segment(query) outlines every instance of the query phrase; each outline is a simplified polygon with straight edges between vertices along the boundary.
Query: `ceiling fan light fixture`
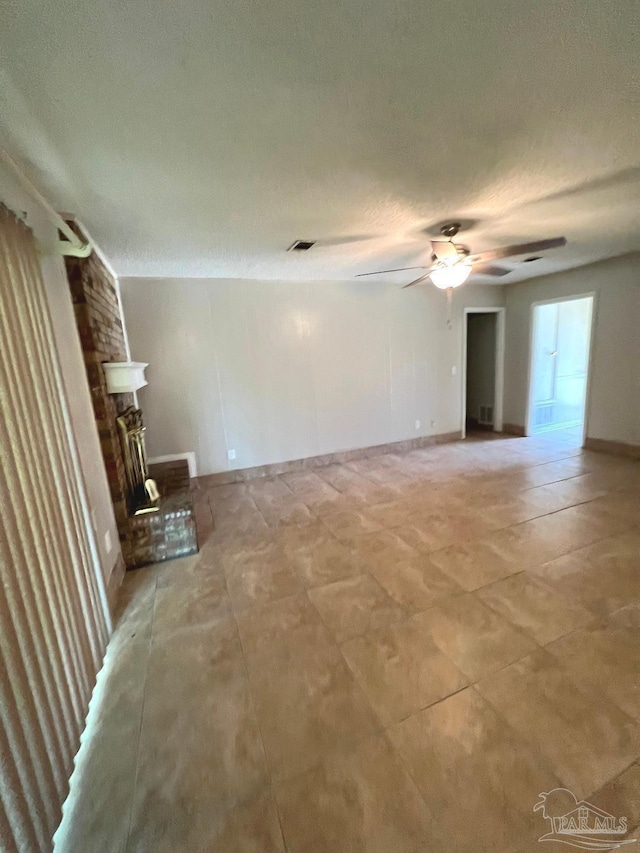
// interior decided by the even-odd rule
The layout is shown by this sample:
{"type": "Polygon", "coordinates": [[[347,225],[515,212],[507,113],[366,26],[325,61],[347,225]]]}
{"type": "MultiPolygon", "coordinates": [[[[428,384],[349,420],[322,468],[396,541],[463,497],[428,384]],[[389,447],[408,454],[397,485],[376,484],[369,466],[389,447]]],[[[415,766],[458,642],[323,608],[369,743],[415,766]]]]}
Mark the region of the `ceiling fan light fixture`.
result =
{"type": "Polygon", "coordinates": [[[445,289],[458,287],[465,283],[471,272],[471,266],[464,263],[459,263],[451,266],[444,266],[434,270],[430,273],[430,277],[433,284],[440,289],[445,289]]]}

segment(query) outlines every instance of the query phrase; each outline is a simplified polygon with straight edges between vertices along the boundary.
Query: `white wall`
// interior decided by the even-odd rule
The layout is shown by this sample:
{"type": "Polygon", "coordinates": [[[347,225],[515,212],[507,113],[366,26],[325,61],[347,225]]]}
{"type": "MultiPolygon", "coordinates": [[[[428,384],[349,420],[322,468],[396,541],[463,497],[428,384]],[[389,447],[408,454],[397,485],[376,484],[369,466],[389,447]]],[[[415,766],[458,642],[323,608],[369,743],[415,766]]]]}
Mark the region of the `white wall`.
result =
{"type": "Polygon", "coordinates": [[[41,266],[64,383],[71,422],[85,483],[88,503],[95,522],[96,541],[103,576],[107,586],[120,551],[118,535],[90,397],[79,338],[76,326],[70,290],[62,257],[53,251],[57,231],[38,206],[21,188],[13,173],[0,161],[0,200],[12,211],[28,213],[26,222],[39,240],[41,255],[41,266]],[[108,531],[112,549],[107,550],[104,536],[108,531]]]}
{"type": "Polygon", "coordinates": [[[531,312],[534,302],[561,297],[595,293],[594,318],[594,337],[590,391],[587,409],[587,437],[640,445],[640,255],[633,254],[515,285],[506,288],[506,314],[505,422],[524,425],[527,399],[531,312]]]}
{"type": "Polygon", "coordinates": [[[481,405],[495,405],[495,378],[497,315],[491,313],[467,314],[467,417],[479,419],[481,405]]]}
{"type": "Polygon", "coordinates": [[[286,282],[210,279],[123,279],[120,287],[133,359],[149,362],[149,385],[138,394],[147,425],[148,450],[151,457],[195,450],[199,474],[271,463],[461,429],[461,338],[463,305],[502,305],[501,289],[468,285],[455,294],[453,330],[446,328],[446,294],[431,287],[408,289],[371,282],[286,282]],[[229,462],[228,450],[236,451],[236,459],[229,462]]]}

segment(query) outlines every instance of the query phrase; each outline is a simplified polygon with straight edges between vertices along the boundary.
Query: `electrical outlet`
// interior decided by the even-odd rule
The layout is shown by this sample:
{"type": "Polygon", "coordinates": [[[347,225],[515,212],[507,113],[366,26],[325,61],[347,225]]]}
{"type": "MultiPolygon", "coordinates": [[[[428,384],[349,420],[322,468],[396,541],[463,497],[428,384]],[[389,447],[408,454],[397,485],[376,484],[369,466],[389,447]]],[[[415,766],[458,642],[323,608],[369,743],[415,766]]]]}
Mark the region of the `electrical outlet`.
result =
{"type": "Polygon", "coordinates": [[[436,426],[436,422],[435,420],[431,420],[430,424],[431,428],[434,428],[436,426]]]}
{"type": "Polygon", "coordinates": [[[451,369],[451,375],[453,376],[457,375],[457,366],[453,365],[451,369]]]}
{"type": "Polygon", "coordinates": [[[236,453],[235,449],[231,449],[229,450],[228,451],[228,460],[231,461],[236,459],[236,453]]]}
{"type": "Polygon", "coordinates": [[[418,419],[416,419],[415,422],[415,430],[419,430],[421,425],[421,421],[418,419]]]}
{"type": "Polygon", "coordinates": [[[111,533],[108,529],[104,535],[104,539],[105,549],[107,553],[111,553],[112,545],[111,533]]]}

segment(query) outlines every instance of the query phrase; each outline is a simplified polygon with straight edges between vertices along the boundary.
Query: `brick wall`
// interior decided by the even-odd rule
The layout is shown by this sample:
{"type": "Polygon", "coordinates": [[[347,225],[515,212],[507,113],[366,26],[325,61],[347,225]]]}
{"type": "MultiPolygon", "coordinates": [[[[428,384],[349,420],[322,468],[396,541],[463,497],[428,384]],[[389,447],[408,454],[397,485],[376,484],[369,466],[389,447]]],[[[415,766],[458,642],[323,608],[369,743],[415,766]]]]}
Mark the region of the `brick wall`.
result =
{"type": "Polygon", "coordinates": [[[123,328],[115,281],[94,251],[89,258],[66,257],[65,261],[93,406],[106,470],[125,562],[129,562],[127,558],[128,513],[126,476],[116,421],[117,416],[134,403],[133,394],[108,395],[102,362],[127,361],[123,328]]]}

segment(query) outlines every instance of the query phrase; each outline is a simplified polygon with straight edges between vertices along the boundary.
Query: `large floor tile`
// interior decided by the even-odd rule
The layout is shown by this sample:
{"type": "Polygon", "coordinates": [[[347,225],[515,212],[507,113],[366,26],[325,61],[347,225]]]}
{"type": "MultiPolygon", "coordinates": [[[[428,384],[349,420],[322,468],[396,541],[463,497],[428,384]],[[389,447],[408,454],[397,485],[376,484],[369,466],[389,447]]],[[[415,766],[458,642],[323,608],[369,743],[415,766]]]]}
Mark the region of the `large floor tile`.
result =
{"type": "Polygon", "coordinates": [[[276,796],[288,853],[337,853],[341,851],[365,851],[369,853],[420,853],[436,849],[432,844],[432,826],[429,814],[417,790],[384,735],[380,734],[364,741],[354,748],[323,762],[305,774],[276,786],[276,796]]]}
{"type": "Polygon", "coordinates": [[[467,679],[457,668],[436,646],[423,626],[418,615],[401,622],[343,643],[341,648],[344,655],[382,721],[387,724],[397,721],[459,690],[467,684],[467,679]]]}
{"type": "Polygon", "coordinates": [[[436,644],[471,681],[475,681],[536,650],[536,643],[483,603],[472,593],[447,598],[416,618],[436,644]]]}
{"type": "Polygon", "coordinates": [[[317,504],[326,502],[338,497],[341,494],[315,472],[310,470],[303,471],[280,475],[280,479],[284,480],[295,495],[306,505],[311,508],[317,504]]]}
{"type": "Polygon", "coordinates": [[[433,552],[430,556],[430,561],[463,589],[471,591],[520,571],[522,567],[520,561],[507,555],[491,539],[461,543],[433,552]]]}
{"type": "Polygon", "coordinates": [[[360,505],[372,510],[382,505],[389,506],[392,502],[400,500],[402,492],[402,486],[398,483],[383,485],[374,482],[363,488],[359,488],[348,493],[357,498],[360,505]]]}
{"type": "MultiPolygon", "coordinates": [[[[111,640],[112,645],[120,639],[120,634],[125,637],[138,630],[146,627],[149,633],[155,602],[155,598],[158,582],[163,576],[166,565],[161,563],[151,566],[142,567],[133,571],[126,571],[114,613],[114,629],[111,640]]],[[[181,559],[175,563],[182,563],[181,559]]]]}
{"type": "Polygon", "coordinates": [[[372,488],[373,484],[371,480],[369,480],[346,465],[338,464],[332,464],[315,469],[316,473],[338,491],[342,493],[365,492],[372,488]]]}
{"type": "Polygon", "coordinates": [[[364,505],[358,494],[352,492],[348,493],[344,493],[334,489],[332,495],[319,499],[307,504],[315,517],[321,519],[328,515],[331,515],[342,512],[349,512],[362,509],[364,505]]]}
{"type": "Polygon", "coordinates": [[[543,757],[559,779],[579,797],[586,797],[622,771],[640,755],[640,740],[637,722],[605,699],[597,689],[586,689],[575,684],[566,668],[548,652],[541,650],[478,682],[477,689],[493,706],[543,757]]]}
{"type": "Polygon", "coordinates": [[[211,629],[182,632],[179,643],[168,641],[154,643],[150,657],[141,730],[135,794],[133,798],[129,850],[179,849],[190,834],[192,825],[201,824],[216,813],[225,812],[259,793],[268,782],[267,767],[239,640],[233,619],[211,629]]]}
{"type": "Polygon", "coordinates": [[[215,519],[214,539],[222,539],[229,538],[236,540],[239,536],[254,537],[259,533],[268,534],[270,528],[261,512],[257,508],[254,512],[238,513],[237,515],[229,516],[225,515],[219,516],[215,519]]]}
{"type": "Polygon", "coordinates": [[[282,556],[280,552],[282,547],[278,534],[270,530],[265,532],[261,530],[253,533],[253,535],[240,533],[237,537],[224,541],[219,544],[208,544],[207,548],[210,554],[219,555],[224,570],[228,572],[237,567],[241,566],[264,563],[271,560],[275,562],[282,556]]]}
{"type": "Polygon", "coordinates": [[[397,562],[389,561],[370,563],[370,572],[394,599],[410,612],[423,611],[442,599],[460,592],[461,588],[458,583],[439,569],[427,555],[415,554],[408,558],[397,562]]]}
{"type": "MultiPolygon", "coordinates": [[[[224,814],[204,820],[201,833],[194,840],[193,849],[218,850],[225,853],[286,853],[276,806],[271,791],[267,790],[250,800],[242,803],[224,814]]],[[[176,848],[167,848],[173,853],[176,848]]]]}
{"type": "Polygon", "coordinates": [[[246,485],[246,490],[256,501],[271,501],[290,498],[293,496],[293,492],[286,482],[282,477],[274,476],[276,477],[259,477],[249,480],[246,485]]]}
{"type": "Polygon", "coordinates": [[[226,853],[286,853],[276,806],[271,791],[266,789],[260,793],[226,811],[199,809],[189,811],[179,808],[171,810],[160,834],[132,832],[126,853],[174,853],[178,851],[220,851],[226,853]]]}
{"type": "Polygon", "coordinates": [[[137,758],[151,636],[141,633],[125,642],[110,645],[92,698],[80,749],[76,757],[70,793],[64,805],[63,819],[55,838],[56,853],[75,853],[79,851],[99,851],[103,853],[123,853],[127,841],[131,806],[135,790],[137,758]]]}
{"type": "Polygon", "coordinates": [[[283,552],[279,552],[264,562],[260,560],[250,561],[235,566],[227,572],[227,584],[230,597],[237,611],[254,605],[276,600],[292,595],[302,590],[302,584],[295,569],[286,558],[283,552]]]}
{"type": "Polygon", "coordinates": [[[300,594],[253,608],[250,612],[241,612],[237,614],[237,622],[247,665],[256,668],[268,667],[270,661],[279,657],[296,656],[300,647],[331,642],[331,638],[319,615],[305,594],[300,594]]]}
{"type": "Polygon", "coordinates": [[[441,510],[427,514],[417,513],[407,519],[407,523],[395,528],[395,532],[410,546],[423,553],[428,553],[447,547],[463,539],[472,538],[473,532],[459,519],[458,512],[441,510]]]}
{"type": "Polygon", "coordinates": [[[599,520],[584,508],[591,505],[587,504],[568,508],[532,519],[492,534],[488,541],[506,559],[517,564],[522,569],[538,565],[610,535],[611,524],[606,520],[599,520]]]}
{"type": "Polygon", "coordinates": [[[360,635],[371,629],[381,628],[407,616],[406,611],[392,599],[370,574],[363,574],[325,586],[310,590],[309,597],[319,612],[323,620],[338,642],[360,635]]]}
{"type": "Polygon", "coordinates": [[[489,510],[498,525],[502,527],[527,521],[577,505],[585,503],[606,494],[606,490],[597,486],[588,474],[539,486],[510,494],[502,499],[494,506],[490,506],[489,510]]]}
{"type": "Polygon", "coordinates": [[[384,529],[392,529],[408,522],[410,516],[415,515],[415,504],[411,501],[399,499],[396,495],[396,499],[389,502],[382,503],[368,508],[368,515],[380,524],[384,529]]]}
{"type": "Polygon", "coordinates": [[[589,798],[593,804],[618,818],[625,817],[629,831],[628,835],[622,837],[633,837],[638,841],[640,834],[640,763],[635,763],[589,798]]]}
{"type": "Polygon", "coordinates": [[[606,538],[535,568],[535,573],[561,593],[590,610],[602,615],[615,611],[631,601],[640,600],[640,574],[638,568],[640,549],[640,532],[631,531],[606,538]]]}
{"type": "Polygon", "coordinates": [[[310,587],[320,586],[350,577],[360,573],[361,569],[357,558],[348,545],[338,540],[323,524],[318,526],[299,527],[293,535],[289,534],[286,541],[287,556],[305,586],[310,587]]]}
{"type": "Polygon", "coordinates": [[[577,683],[589,683],[599,690],[607,698],[636,719],[640,719],[640,605],[632,604],[609,616],[569,635],[551,644],[547,649],[559,659],[577,683]]]}
{"type": "Polygon", "coordinates": [[[191,578],[189,582],[176,582],[159,586],[156,594],[154,618],[154,635],[167,634],[183,629],[212,624],[230,618],[233,614],[224,575],[221,568],[207,574],[203,573],[191,578]]]}
{"type": "Polygon", "coordinates": [[[638,489],[627,492],[613,492],[588,504],[584,505],[585,514],[592,520],[596,528],[604,533],[599,538],[603,535],[611,535],[628,530],[638,531],[640,527],[640,519],[638,515],[638,489]]]}
{"type": "Polygon", "coordinates": [[[304,771],[327,755],[340,750],[379,728],[379,723],[333,640],[306,596],[298,596],[240,617],[240,626],[259,723],[272,774],[275,779],[284,779],[304,771]]]}
{"type": "Polygon", "coordinates": [[[441,849],[513,851],[523,841],[536,839],[536,820],[532,809],[541,790],[548,790],[560,784],[552,772],[520,735],[503,721],[492,707],[470,687],[388,729],[389,737],[397,748],[443,833],[450,841],[450,846],[441,849]]]}
{"type": "Polygon", "coordinates": [[[360,535],[382,530],[383,525],[371,515],[369,510],[353,508],[325,514],[321,518],[328,528],[338,539],[349,541],[360,535]]]}
{"type": "Polygon", "coordinates": [[[542,646],[591,622],[595,617],[593,613],[548,585],[536,575],[526,572],[521,572],[479,590],[477,594],[481,600],[532,637],[542,646]]]}
{"type": "Polygon", "coordinates": [[[377,532],[373,532],[357,537],[350,546],[354,555],[361,561],[363,571],[371,571],[377,565],[394,565],[398,563],[418,556],[419,552],[408,544],[392,530],[382,530],[377,532]]]}
{"type": "Polygon", "coordinates": [[[271,500],[256,498],[256,503],[269,527],[275,528],[292,524],[298,525],[307,524],[313,521],[314,517],[305,503],[294,494],[288,497],[271,500]]]}

